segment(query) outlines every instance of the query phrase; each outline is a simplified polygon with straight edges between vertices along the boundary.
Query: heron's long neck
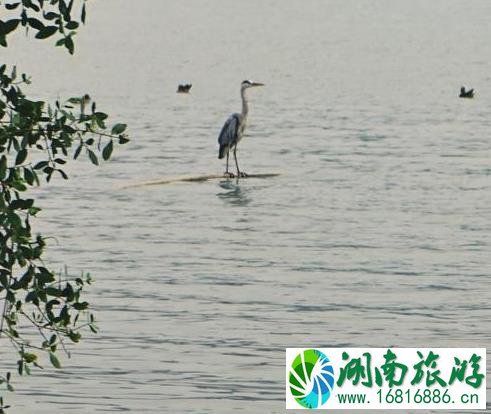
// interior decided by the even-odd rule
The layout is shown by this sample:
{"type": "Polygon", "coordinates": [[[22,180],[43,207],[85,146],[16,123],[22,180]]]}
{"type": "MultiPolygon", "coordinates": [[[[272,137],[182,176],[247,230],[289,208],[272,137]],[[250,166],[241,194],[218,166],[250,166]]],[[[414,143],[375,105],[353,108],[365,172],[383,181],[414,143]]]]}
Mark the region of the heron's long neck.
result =
{"type": "Polygon", "coordinates": [[[242,107],[242,113],[243,117],[247,117],[249,109],[248,100],[246,94],[246,89],[244,88],[245,89],[241,89],[242,107]]]}

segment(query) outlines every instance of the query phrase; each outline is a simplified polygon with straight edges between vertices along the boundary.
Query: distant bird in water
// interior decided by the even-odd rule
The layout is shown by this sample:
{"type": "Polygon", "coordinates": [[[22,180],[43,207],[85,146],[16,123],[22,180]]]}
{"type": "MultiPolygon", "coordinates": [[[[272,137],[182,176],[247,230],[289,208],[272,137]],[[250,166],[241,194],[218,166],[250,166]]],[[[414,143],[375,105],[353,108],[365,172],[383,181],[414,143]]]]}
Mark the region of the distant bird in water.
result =
{"type": "Polygon", "coordinates": [[[90,95],[86,94],[81,97],[71,98],[67,101],[73,104],[79,104],[80,106],[80,114],[83,115],[85,114],[85,108],[91,101],[90,95]]]}
{"type": "Polygon", "coordinates": [[[192,84],[179,84],[178,86],[177,93],[189,93],[190,90],[192,86],[192,84]]]}
{"type": "Polygon", "coordinates": [[[462,98],[473,98],[474,96],[474,89],[471,89],[466,91],[466,89],[463,85],[460,90],[460,94],[459,97],[462,98]]]}
{"type": "Polygon", "coordinates": [[[258,82],[254,82],[249,80],[244,80],[241,85],[242,111],[241,113],[232,113],[226,121],[219,135],[218,141],[219,145],[219,153],[218,158],[223,159],[226,155],[226,170],[224,175],[228,177],[234,177],[234,174],[228,171],[229,157],[230,150],[234,150],[233,151],[238,177],[247,177],[246,173],[240,171],[236,154],[238,142],[242,139],[243,134],[246,127],[249,108],[248,100],[246,94],[246,90],[253,87],[263,86],[264,84],[258,82]]]}

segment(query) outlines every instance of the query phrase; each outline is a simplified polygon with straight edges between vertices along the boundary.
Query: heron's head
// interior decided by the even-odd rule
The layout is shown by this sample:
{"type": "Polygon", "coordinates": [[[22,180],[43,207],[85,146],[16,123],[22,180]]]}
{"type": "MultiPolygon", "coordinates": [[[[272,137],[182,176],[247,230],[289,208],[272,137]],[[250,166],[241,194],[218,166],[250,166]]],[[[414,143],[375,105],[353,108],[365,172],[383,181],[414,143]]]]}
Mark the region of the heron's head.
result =
{"type": "Polygon", "coordinates": [[[249,80],[244,80],[241,85],[241,88],[244,89],[252,88],[253,87],[264,86],[264,84],[262,83],[256,82],[249,80]]]}

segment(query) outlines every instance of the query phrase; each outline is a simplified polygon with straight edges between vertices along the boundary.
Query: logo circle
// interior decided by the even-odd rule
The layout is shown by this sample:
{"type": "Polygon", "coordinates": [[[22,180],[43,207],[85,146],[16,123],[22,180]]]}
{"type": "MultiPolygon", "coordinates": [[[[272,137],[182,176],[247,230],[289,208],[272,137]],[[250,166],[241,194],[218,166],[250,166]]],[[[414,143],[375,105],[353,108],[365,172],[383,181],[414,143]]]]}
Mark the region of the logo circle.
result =
{"type": "Polygon", "coordinates": [[[314,409],[320,407],[325,404],[330,397],[334,387],[334,370],[331,362],[325,354],[315,349],[307,349],[298,354],[291,365],[289,376],[289,381],[290,391],[297,403],[303,407],[310,409],[314,409]]]}

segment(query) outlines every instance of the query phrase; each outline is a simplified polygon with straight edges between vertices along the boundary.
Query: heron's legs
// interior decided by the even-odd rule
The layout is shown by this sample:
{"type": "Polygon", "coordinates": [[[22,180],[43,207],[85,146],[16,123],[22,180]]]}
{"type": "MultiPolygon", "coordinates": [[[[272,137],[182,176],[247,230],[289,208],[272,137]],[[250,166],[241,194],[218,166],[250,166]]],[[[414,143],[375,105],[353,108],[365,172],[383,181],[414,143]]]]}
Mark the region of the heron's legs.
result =
{"type": "Polygon", "coordinates": [[[237,150],[237,145],[235,145],[234,148],[233,152],[236,166],[237,170],[237,177],[246,177],[249,176],[245,173],[240,171],[239,168],[239,167],[236,154],[237,150]]]}
{"type": "Polygon", "coordinates": [[[234,176],[234,174],[228,171],[229,163],[229,150],[227,150],[226,165],[226,173],[225,171],[224,176],[231,178],[235,177],[234,176]]]}

